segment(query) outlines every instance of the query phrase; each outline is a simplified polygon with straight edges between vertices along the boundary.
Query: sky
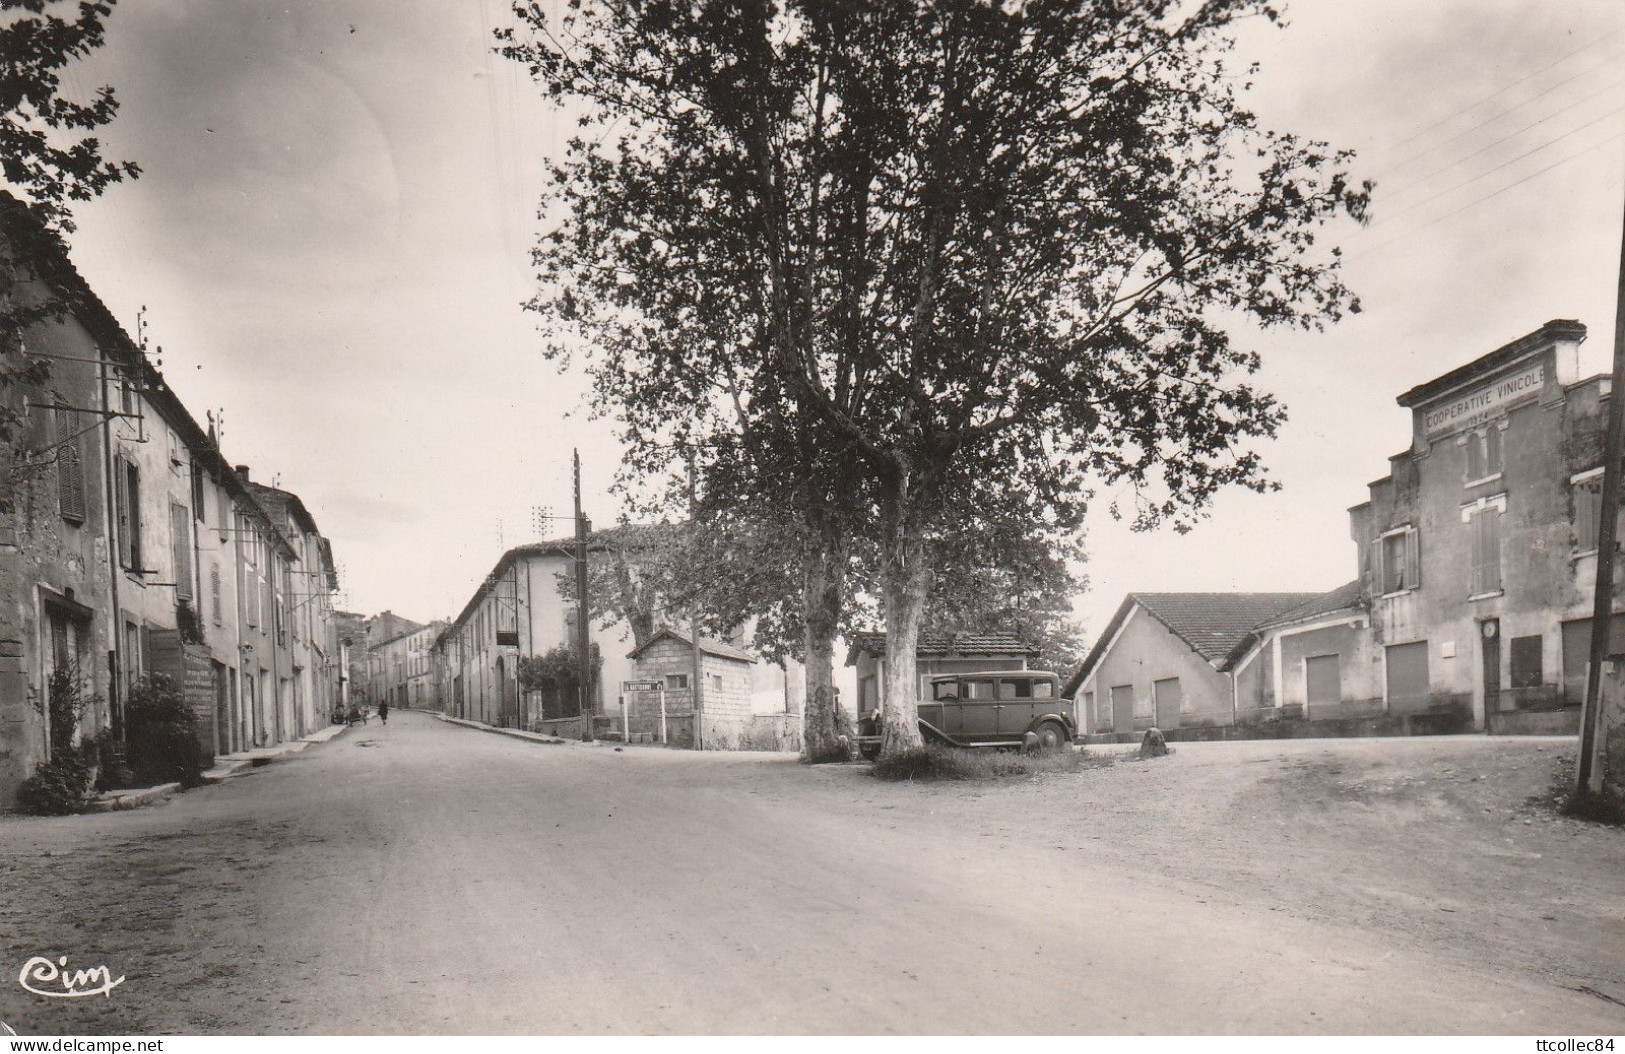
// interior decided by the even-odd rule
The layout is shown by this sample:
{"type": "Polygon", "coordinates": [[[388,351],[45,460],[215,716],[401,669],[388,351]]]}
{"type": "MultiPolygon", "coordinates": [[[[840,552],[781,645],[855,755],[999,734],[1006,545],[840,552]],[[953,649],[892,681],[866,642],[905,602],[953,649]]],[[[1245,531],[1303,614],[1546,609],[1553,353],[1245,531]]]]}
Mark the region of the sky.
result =
{"type": "MultiPolygon", "coordinates": [[[[538,232],[542,169],[570,129],[517,68],[491,52],[491,31],[511,17],[502,0],[125,1],[114,10],[104,48],[67,78],[79,95],[112,83],[123,109],[102,136],[108,156],[138,161],[144,174],[78,209],[72,256],[92,286],[132,334],[140,311],[171,385],[197,416],[223,410],[225,455],[301,496],[334,546],[349,610],[390,610],[421,621],[456,614],[505,547],[537,538],[534,509],[569,514],[571,448],[580,448],[589,516],[608,524],[620,510],[607,487],[620,461],[609,423],[589,419],[584,378],[546,363],[533,317],[519,307],[535,290],[527,253],[538,232]]],[[[1194,532],[1136,534],[1100,513],[1089,527],[1088,587],[1074,605],[1087,633],[1099,632],[1126,591],[1322,590],[1355,577],[1347,514],[1410,437],[1395,395],[1559,317],[1589,325],[1588,364],[1605,371],[1611,343],[1625,173],[1625,0],[1295,0],[1284,31],[1257,20],[1243,31],[1240,52],[1262,63],[1251,101],[1263,124],[1357,150],[1352,173],[1378,181],[1370,226],[1329,226],[1365,310],[1320,333],[1243,333],[1264,355],[1261,383],[1285,401],[1290,421],[1263,450],[1278,493],[1226,492],[1194,532]]],[[[542,521],[546,535],[568,534],[568,522],[542,521]]]]}

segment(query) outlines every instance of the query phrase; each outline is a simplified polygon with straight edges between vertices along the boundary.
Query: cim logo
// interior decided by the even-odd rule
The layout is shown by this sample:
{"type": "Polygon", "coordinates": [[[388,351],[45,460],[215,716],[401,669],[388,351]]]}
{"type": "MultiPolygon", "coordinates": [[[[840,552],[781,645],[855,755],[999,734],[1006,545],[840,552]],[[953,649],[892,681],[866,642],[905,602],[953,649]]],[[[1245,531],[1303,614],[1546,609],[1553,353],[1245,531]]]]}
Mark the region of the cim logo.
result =
{"type": "Polygon", "coordinates": [[[99,966],[88,970],[68,969],[66,955],[54,961],[44,956],[34,956],[24,964],[18,978],[20,986],[34,994],[51,998],[76,998],[100,994],[110,999],[111,990],[124,982],[124,975],[114,979],[107,966],[99,966]],[[51,985],[59,982],[61,990],[39,987],[35,985],[51,985]]]}

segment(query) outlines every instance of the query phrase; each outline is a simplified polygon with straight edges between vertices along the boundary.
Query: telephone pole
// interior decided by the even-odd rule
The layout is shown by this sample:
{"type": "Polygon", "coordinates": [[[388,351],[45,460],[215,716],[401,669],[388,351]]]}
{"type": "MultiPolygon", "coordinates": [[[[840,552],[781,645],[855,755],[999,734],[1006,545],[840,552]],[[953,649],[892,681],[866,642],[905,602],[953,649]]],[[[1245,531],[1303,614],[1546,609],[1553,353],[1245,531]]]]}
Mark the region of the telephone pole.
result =
{"type": "Polygon", "coordinates": [[[576,614],[578,645],[578,682],[583,741],[593,741],[592,723],[594,710],[590,703],[592,680],[591,647],[589,637],[588,582],[588,549],[587,542],[590,526],[582,511],[581,467],[578,448],[573,453],[574,508],[576,571],[576,614]]]}
{"type": "MultiPolygon", "coordinates": [[[[694,730],[694,749],[703,751],[703,717],[704,709],[703,686],[703,663],[698,614],[699,602],[696,594],[691,611],[690,627],[691,635],[693,682],[692,690],[694,730]]],[[[693,529],[697,508],[695,463],[691,453],[688,468],[688,478],[690,529],[693,529]]]]}
{"type": "Polygon", "coordinates": [[[1599,730],[1605,711],[1600,697],[1601,667],[1609,654],[1608,641],[1612,617],[1614,572],[1622,454],[1625,450],[1625,232],[1622,232],[1621,261],[1616,298],[1616,319],[1613,350],[1612,381],[1606,434],[1594,601],[1586,691],[1582,708],[1574,801],[1582,801],[1602,792],[1603,768],[1597,764],[1599,730]]]}

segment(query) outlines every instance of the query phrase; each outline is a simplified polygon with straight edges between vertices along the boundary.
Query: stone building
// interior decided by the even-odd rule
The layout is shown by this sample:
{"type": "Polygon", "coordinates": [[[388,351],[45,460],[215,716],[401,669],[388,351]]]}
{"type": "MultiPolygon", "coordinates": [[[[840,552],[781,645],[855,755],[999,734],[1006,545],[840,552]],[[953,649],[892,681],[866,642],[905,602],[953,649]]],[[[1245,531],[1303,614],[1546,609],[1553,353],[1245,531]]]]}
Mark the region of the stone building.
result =
{"type": "MultiPolygon", "coordinates": [[[[754,718],[752,701],[753,669],[759,664],[756,656],[725,641],[702,636],[699,641],[703,748],[735,750],[751,746],[754,718]]],[[[634,661],[633,680],[663,683],[669,742],[682,745],[693,743],[694,690],[694,649],[691,635],[667,628],[656,633],[628,655],[634,661]]],[[[656,734],[659,722],[658,699],[646,692],[626,697],[627,717],[632,733],[656,734]]]]}

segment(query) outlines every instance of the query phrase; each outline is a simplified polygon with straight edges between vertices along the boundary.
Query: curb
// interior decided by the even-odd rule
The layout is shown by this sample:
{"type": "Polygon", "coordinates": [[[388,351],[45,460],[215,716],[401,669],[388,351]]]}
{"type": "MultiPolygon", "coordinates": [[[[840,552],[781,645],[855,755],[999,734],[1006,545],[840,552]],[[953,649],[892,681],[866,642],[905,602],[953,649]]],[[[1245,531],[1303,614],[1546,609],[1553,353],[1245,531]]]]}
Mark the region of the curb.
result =
{"type": "Polygon", "coordinates": [[[526,741],[556,745],[568,744],[576,741],[516,729],[502,728],[468,720],[454,718],[441,714],[435,714],[437,718],[444,722],[526,741]]]}
{"type": "MultiPolygon", "coordinates": [[[[200,786],[213,785],[257,767],[303,751],[313,745],[328,742],[344,732],[348,726],[335,725],[326,727],[305,737],[246,755],[227,755],[219,758],[214,766],[200,774],[200,786]]],[[[134,809],[155,803],[183,790],[179,782],[171,782],[151,787],[110,791],[92,798],[86,806],[86,812],[98,813],[134,809]]]]}
{"type": "Polygon", "coordinates": [[[108,792],[91,800],[87,807],[87,812],[106,812],[128,810],[144,806],[168,797],[181,790],[181,783],[171,782],[152,787],[108,792]]]}

